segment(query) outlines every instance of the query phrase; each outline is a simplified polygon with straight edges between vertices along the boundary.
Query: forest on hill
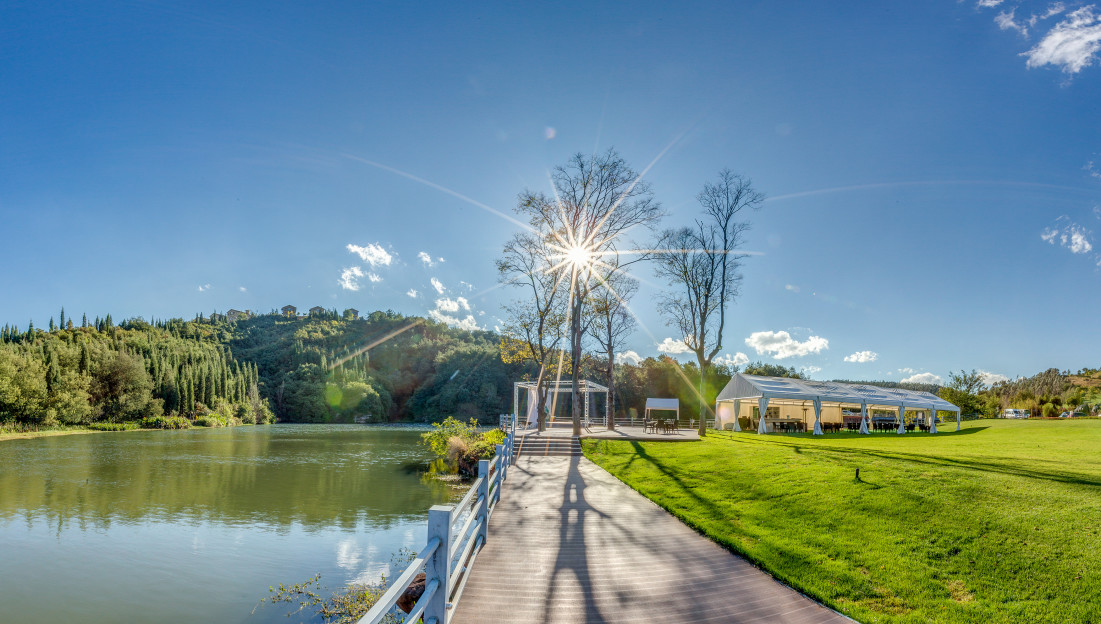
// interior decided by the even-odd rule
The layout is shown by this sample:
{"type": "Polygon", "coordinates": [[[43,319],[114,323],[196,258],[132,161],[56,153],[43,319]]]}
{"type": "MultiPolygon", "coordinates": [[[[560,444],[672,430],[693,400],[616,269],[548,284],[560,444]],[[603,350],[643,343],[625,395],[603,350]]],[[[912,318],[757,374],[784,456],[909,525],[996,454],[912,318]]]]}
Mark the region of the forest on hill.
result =
{"type": "MultiPolygon", "coordinates": [[[[492,423],[498,414],[511,412],[514,380],[534,379],[536,371],[526,364],[502,361],[501,336],[493,332],[460,330],[422,318],[381,311],[359,318],[332,310],[304,317],[269,314],[228,321],[224,315],[153,321],[132,318],[116,325],[110,316],[77,322],[63,315],[46,329],[0,327],[0,422],[40,426],[112,423],[176,417],[216,425],[270,422],[438,422],[449,416],[492,423]]],[[[961,370],[947,385],[911,388],[936,392],[970,412],[992,416],[1005,407],[1031,407],[1038,414],[1101,403],[1101,373],[1085,369],[1076,375],[1051,369],[1035,376],[988,386],[961,370]]],[[[615,365],[617,395],[615,412],[622,417],[641,410],[647,397],[678,397],[684,419],[698,414],[701,394],[712,399],[738,368],[720,365],[711,367],[701,389],[699,367],[664,356],[615,365]]],[[[607,361],[590,353],[581,359],[581,377],[607,384],[607,361]]],[[[757,362],[746,365],[743,372],[762,375],[800,377],[795,368],[757,362]]],[[[898,382],[865,382],[893,386],[898,382]]]]}

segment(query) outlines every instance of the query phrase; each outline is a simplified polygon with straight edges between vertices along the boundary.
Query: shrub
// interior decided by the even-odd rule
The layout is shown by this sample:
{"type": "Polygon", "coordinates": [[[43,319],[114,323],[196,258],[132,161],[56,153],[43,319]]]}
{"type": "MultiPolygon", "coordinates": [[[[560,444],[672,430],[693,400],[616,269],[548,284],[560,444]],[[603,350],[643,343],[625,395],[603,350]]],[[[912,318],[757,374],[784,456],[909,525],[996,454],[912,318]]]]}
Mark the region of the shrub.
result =
{"type": "Polygon", "coordinates": [[[115,423],[109,422],[96,422],[88,425],[89,428],[101,431],[120,431],[133,430],[139,428],[139,423],[131,422],[119,422],[115,423]]]}
{"type": "Polygon", "coordinates": [[[451,438],[458,437],[468,441],[473,440],[476,435],[476,422],[473,418],[467,424],[452,417],[449,417],[442,422],[433,424],[434,429],[429,432],[422,434],[422,443],[427,446],[439,457],[448,457],[451,438]]]}
{"type": "Polygon", "coordinates": [[[201,427],[220,427],[225,426],[223,422],[211,414],[204,414],[195,418],[193,422],[194,426],[201,427]]]}
{"type": "Polygon", "coordinates": [[[469,451],[469,446],[465,438],[458,436],[452,436],[448,441],[448,446],[446,456],[448,463],[454,463],[467,455],[469,451]]]}
{"type": "Polygon", "coordinates": [[[1055,412],[1056,408],[1051,402],[1045,403],[1042,407],[1042,416],[1046,418],[1051,418],[1055,416],[1055,412]]]}
{"type": "Polygon", "coordinates": [[[139,423],[142,428],[151,429],[186,429],[190,428],[192,423],[186,418],[179,416],[172,416],[168,417],[162,416],[154,416],[143,418],[139,423]]]}

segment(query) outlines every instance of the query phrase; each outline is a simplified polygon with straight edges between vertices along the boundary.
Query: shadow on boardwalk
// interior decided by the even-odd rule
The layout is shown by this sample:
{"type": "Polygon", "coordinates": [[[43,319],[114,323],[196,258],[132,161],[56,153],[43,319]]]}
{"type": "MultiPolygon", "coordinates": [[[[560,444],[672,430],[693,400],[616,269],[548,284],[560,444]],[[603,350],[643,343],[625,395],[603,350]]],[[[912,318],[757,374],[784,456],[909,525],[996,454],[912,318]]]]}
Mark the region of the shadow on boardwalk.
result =
{"type": "Polygon", "coordinates": [[[488,543],[479,556],[453,619],[456,623],[495,622],[780,622],[789,623],[852,622],[782,585],[745,561],[696,533],[591,462],[581,457],[521,457],[510,473],[490,525],[488,543]]]}

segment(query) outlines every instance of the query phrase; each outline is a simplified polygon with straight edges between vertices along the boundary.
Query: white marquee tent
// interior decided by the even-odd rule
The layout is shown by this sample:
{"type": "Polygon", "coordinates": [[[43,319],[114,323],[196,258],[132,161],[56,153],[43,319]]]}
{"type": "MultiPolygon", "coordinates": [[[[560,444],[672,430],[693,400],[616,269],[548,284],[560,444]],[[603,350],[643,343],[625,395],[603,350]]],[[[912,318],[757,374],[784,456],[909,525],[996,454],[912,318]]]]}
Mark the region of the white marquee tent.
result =
{"type": "MultiPolygon", "coordinates": [[[[756,402],[760,414],[767,417],[758,419],[758,433],[766,433],[768,429],[766,424],[769,404],[791,405],[809,402],[814,407],[815,418],[813,434],[822,435],[821,418],[823,405],[859,407],[861,414],[859,432],[867,434],[870,419],[869,408],[890,408],[897,413],[898,426],[897,433],[905,433],[905,410],[929,410],[932,416],[939,411],[956,412],[957,432],[960,428],[960,408],[930,393],[876,386],[749,375],[737,373],[719,394],[716,401],[716,414],[722,412],[732,416],[734,430],[739,431],[738,414],[743,402],[756,402]],[[724,404],[728,404],[733,410],[723,410],[724,404]]],[[[936,433],[936,417],[930,419],[930,433],[936,433]]],[[[716,422],[716,426],[722,426],[720,417],[716,422]]]]}

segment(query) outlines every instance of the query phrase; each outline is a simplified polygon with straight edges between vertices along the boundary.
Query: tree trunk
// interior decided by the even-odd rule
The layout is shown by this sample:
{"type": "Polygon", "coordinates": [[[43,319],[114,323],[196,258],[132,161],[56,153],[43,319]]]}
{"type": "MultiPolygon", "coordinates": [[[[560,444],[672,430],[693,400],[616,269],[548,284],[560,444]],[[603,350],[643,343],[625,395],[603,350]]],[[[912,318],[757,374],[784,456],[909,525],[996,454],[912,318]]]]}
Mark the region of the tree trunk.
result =
{"type": "Polygon", "coordinates": [[[546,427],[546,405],[548,390],[544,383],[544,378],[546,373],[545,366],[541,366],[537,381],[537,427],[539,432],[545,431],[546,427]]]}
{"type": "Polygon", "coordinates": [[[581,433],[581,412],[579,406],[578,393],[581,353],[581,338],[580,333],[581,321],[580,314],[581,310],[580,293],[574,295],[571,323],[571,346],[572,368],[571,406],[573,435],[578,437],[581,433]]]}
{"type": "Polygon", "coordinates": [[[705,395],[705,387],[706,367],[710,364],[701,360],[699,363],[701,376],[700,385],[700,405],[699,416],[700,418],[697,432],[701,438],[705,437],[707,429],[706,424],[707,405],[705,395]]]}
{"type": "Polygon", "coordinates": [[[615,394],[614,347],[611,318],[609,318],[607,336],[608,354],[608,391],[606,395],[607,406],[606,410],[607,418],[606,427],[610,432],[615,430],[614,414],[615,406],[614,400],[615,394]]]}

